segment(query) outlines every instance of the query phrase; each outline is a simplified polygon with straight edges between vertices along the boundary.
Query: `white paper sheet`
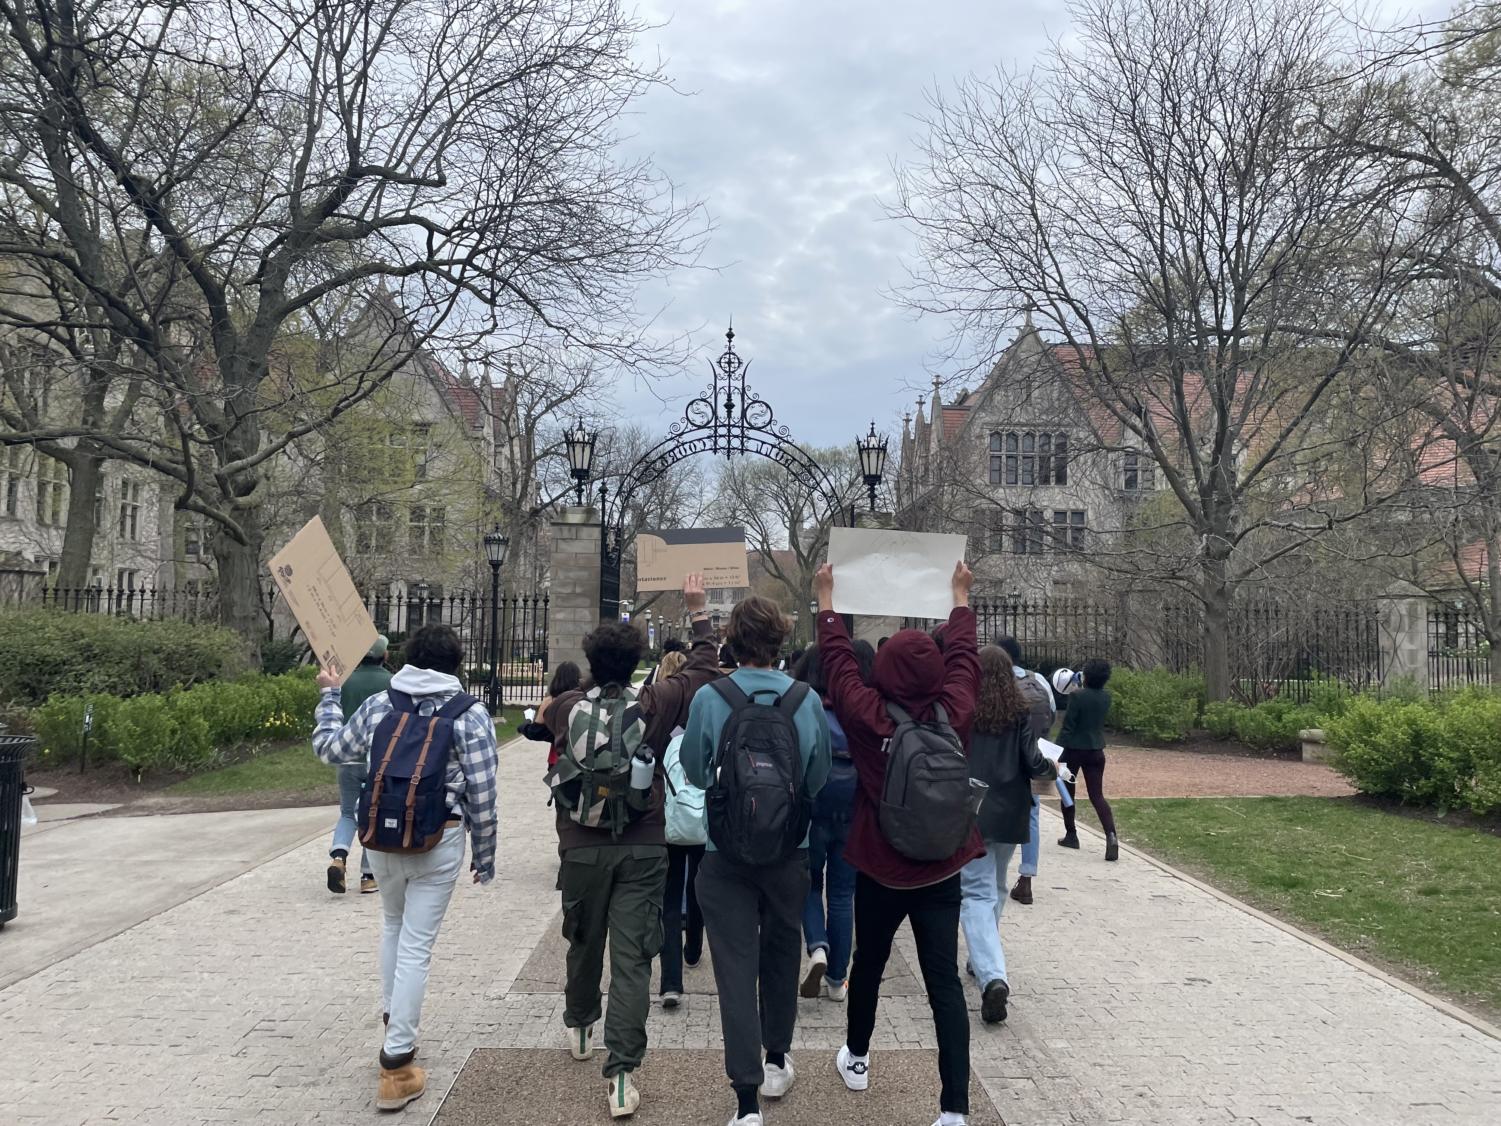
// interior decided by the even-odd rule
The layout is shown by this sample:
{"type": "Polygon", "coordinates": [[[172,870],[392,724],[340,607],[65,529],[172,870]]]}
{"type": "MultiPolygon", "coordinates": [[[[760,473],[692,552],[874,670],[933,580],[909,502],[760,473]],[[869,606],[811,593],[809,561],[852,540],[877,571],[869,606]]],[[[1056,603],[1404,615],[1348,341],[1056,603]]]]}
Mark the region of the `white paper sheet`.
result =
{"type": "MultiPolygon", "coordinates": [[[[1038,739],[1038,746],[1042,756],[1053,762],[1057,768],[1059,778],[1064,781],[1073,781],[1073,775],[1069,768],[1059,763],[1059,759],[1065,748],[1047,739],[1038,739]]],[[[1065,804],[1072,804],[1070,801],[1065,804]]]]}
{"type": "Polygon", "coordinates": [[[953,607],[951,580],[956,563],[963,559],[966,548],[965,535],[919,533],[881,529],[832,528],[827,559],[834,570],[834,609],[837,613],[946,619],[953,607]]]}

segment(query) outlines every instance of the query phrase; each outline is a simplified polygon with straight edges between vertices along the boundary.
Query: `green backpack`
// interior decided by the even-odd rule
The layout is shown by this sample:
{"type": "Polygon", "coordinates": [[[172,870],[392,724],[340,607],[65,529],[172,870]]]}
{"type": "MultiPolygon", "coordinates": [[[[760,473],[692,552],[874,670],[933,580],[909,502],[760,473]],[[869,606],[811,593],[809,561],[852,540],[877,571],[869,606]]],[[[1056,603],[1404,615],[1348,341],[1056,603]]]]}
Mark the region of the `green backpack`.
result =
{"type": "Polygon", "coordinates": [[[585,828],[607,830],[615,837],[650,808],[651,790],[632,790],[630,783],[632,757],[644,741],[645,725],[633,689],[616,687],[604,689],[592,688],[569,712],[566,737],[557,761],[546,777],[556,803],[570,820],[585,828]]]}

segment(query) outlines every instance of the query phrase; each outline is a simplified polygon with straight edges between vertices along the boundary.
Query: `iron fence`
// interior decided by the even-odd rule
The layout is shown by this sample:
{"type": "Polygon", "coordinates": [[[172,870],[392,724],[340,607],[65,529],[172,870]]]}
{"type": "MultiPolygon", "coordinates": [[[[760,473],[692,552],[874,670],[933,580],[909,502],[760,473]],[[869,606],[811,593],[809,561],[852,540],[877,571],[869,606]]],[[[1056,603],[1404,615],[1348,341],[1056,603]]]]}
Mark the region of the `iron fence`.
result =
{"type": "MultiPolygon", "coordinates": [[[[39,587],[27,591],[11,590],[7,603],[15,607],[36,606],[74,612],[126,616],[146,620],[177,619],[191,621],[213,621],[218,613],[217,597],[211,587],[164,587],[146,586],[130,589],[119,587],[93,586],[78,588],[39,587]]],[[[263,594],[263,604],[275,595],[273,587],[263,594]]]]}
{"type": "MultiPolygon", "coordinates": [[[[1248,704],[1283,695],[1304,703],[1319,682],[1334,680],[1357,692],[1377,687],[1381,682],[1383,661],[1378,614],[1372,607],[1315,605],[1266,601],[1249,601],[1232,605],[1226,630],[1232,694],[1248,704]]],[[[1168,603],[1161,608],[1161,628],[1164,663],[1174,671],[1185,672],[1203,668],[1203,609],[1196,604],[1168,603]]]]}
{"type": "Polygon", "coordinates": [[[1462,603],[1432,603],[1427,610],[1427,647],[1430,690],[1434,692],[1490,682],[1489,648],[1480,619],[1470,608],[1462,603]]]}
{"type": "MultiPolygon", "coordinates": [[[[1079,599],[1061,598],[1024,599],[975,597],[970,601],[977,618],[978,639],[982,647],[1006,636],[1014,637],[1022,648],[1027,667],[1048,673],[1057,667],[1079,663],[1087,657],[1099,656],[1121,661],[1126,653],[1126,624],[1118,606],[1079,599]]],[[[927,628],[934,623],[906,619],[905,627],[927,628]]]]}

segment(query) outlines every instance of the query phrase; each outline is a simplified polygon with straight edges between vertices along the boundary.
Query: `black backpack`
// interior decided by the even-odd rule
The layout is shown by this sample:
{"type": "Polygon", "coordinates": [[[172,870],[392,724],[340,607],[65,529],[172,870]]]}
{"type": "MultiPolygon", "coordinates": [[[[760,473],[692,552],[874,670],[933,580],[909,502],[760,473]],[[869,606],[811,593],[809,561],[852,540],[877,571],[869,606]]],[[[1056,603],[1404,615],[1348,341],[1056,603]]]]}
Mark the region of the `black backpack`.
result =
{"type": "Polygon", "coordinates": [[[884,836],[898,853],[914,861],[930,862],[950,858],[968,838],[974,824],[969,765],[958,736],[941,705],[934,705],[934,720],[918,723],[896,704],[887,702],[887,710],[897,729],[885,743],[886,769],[878,823],[884,836]]]}
{"type": "Polygon", "coordinates": [[[447,791],[447,774],[456,721],[479,702],[475,697],[459,692],[430,715],[422,716],[412,695],[390,688],[387,693],[393,708],[377,724],[371,751],[369,773],[360,793],[357,812],[360,842],[368,850],[395,853],[421,853],[433,849],[441,839],[451,814],[447,791]]]}
{"type": "MultiPolygon", "coordinates": [[[[733,862],[749,866],[765,866],[787,860],[802,844],[811,822],[812,803],[804,791],[803,757],[794,718],[810,689],[806,683],[794,682],[785,693],[766,704],[746,695],[730,677],[724,677],[707,685],[729,704],[731,711],[721,730],[714,774],[706,793],[708,835],[717,850],[733,862]]],[[[753,696],[769,694],[765,689],[753,696]]]]}

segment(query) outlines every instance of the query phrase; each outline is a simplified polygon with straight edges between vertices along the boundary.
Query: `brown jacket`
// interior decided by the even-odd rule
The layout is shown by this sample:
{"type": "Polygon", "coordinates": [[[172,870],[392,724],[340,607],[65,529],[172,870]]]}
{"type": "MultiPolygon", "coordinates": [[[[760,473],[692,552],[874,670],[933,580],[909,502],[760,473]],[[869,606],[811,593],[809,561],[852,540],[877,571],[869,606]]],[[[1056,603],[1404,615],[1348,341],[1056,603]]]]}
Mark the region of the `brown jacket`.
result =
{"type": "MultiPolygon", "coordinates": [[[[556,820],[560,854],[574,848],[619,845],[666,845],[662,759],[674,729],[685,726],[693,694],[703,685],[721,675],[717,665],[717,652],[707,622],[695,623],[695,640],[687,664],[674,675],[638,691],[637,702],[646,719],[645,740],[657,758],[650,809],[615,838],[610,832],[577,825],[560,808],[556,820]]],[[[585,693],[577,690],[560,694],[538,720],[555,733],[555,746],[566,744],[569,714],[585,693]]]]}

